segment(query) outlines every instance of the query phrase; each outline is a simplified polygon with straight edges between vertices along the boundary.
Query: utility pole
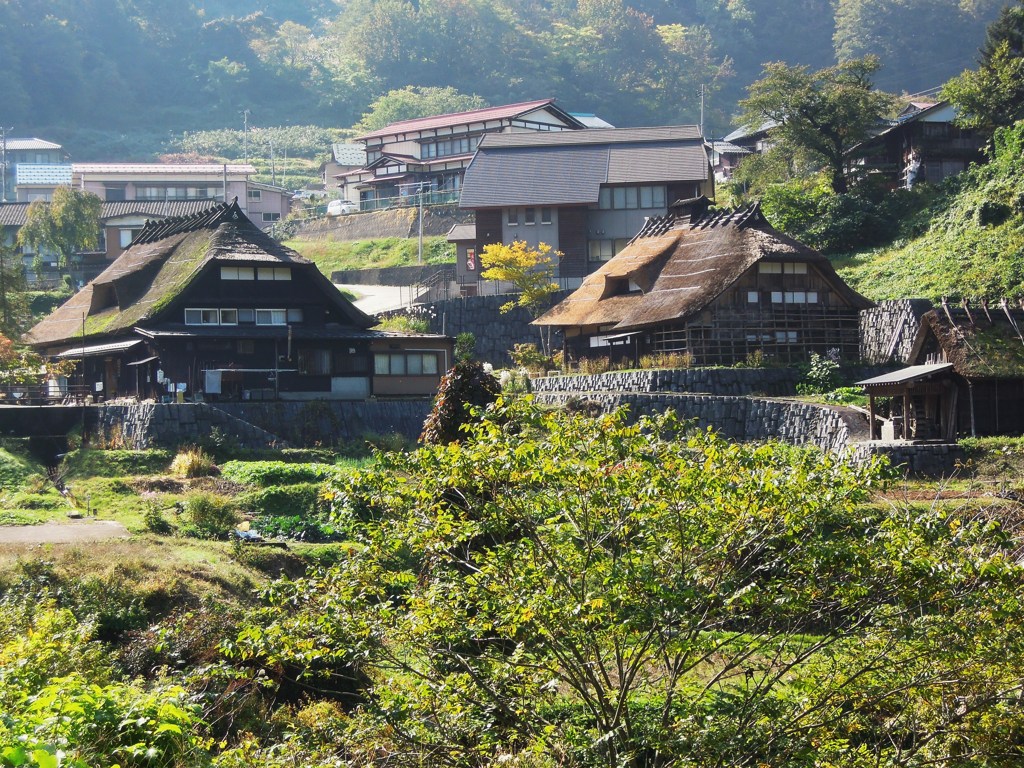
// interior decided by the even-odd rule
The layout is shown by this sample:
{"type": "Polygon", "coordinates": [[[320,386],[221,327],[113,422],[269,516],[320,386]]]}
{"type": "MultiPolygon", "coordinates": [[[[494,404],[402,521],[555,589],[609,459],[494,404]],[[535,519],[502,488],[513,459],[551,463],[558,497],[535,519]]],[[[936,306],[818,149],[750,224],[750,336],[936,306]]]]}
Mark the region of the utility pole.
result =
{"type": "Polygon", "coordinates": [[[6,203],[6,181],[7,159],[7,132],[13,131],[13,127],[6,127],[0,126],[0,202],[6,203]]]}
{"type": "Polygon", "coordinates": [[[270,154],[272,177],[272,183],[275,187],[277,185],[276,178],[276,168],[275,161],[273,140],[271,138],[270,143],[270,154]]]}
{"type": "Polygon", "coordinates": [[[705,101],[705,85],[701,83],[700,90],[700,134],[703,139],[704,136],[704,123],[705,101]]]}
{"type": "Polygon", "coordinates": [[[242,112],[243,118],[243,140],[244,162],[248,164],[248,118],[250,114],[250,110],[245,108],[242,112]]]}
{"type": "Polygon", "coordinates": [[[425,184],[429,184],[429,182],[422,182],[421,180],[419,187],[419,213],[418,236],[418,264],[423,265],[423,207],[424,203],[423,199],[425,194],[423,186],[425,184]]]}

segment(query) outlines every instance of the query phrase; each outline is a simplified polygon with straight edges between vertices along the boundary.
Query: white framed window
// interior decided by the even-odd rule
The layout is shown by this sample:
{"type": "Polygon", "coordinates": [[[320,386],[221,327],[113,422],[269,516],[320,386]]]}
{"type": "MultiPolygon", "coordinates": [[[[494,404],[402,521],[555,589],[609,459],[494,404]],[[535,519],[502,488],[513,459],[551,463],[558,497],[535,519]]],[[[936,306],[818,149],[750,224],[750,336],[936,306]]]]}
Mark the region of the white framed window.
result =
{"type": "Polygon", "coordinates": [[[588,253],[590,261],[605,261],[612,258],[614,249],[612,240],[592,240],[588,242],[588,253]]]}
{"type": "Polygon", "coordinates": [[[606,187],[599,190],[598,208],[606,210],[613,209],[657,209],[666,207],[666,187],[662,185],[644,185],[640,186],[606,187]]]}
{"type": "Polygon", "coordinates": [[[255,310],[250,308],[238,310],[238,319],[239,323],[255,323],[255,310]]]}
{"type": "Polygon", "coordinates": [[[259,267],[257,270],[257,276],[260,281],[287,281],[292,279],[290,268],[284,267],[259,267]]]}
{"type": "Polygon", "coordinates": [[[252,267],[221,267],[221,280],[255,280],[255,269],[252,267]]]}
{"type": "Polygon", "coordinates": [[[282,215],[278,212],[264,212],[261,214],[263,223],[270,223],[279,221],[282,215]]]}
{"type": "Polygon", "coordinates": [[[526,207],[524,210],[524,224],[528,226],[534,225],[536,222],[536,209],[533,207],[526,207]]]}
{"type": "Polygon", "coordinates": [[[262,190],[258,189],[247,189],[247,199],[250,201],[262,201],[262,190]]]}
{"type": "Polygon", "coordinates": [[[220,309],[219,325],[238,325],[238,309],[220,309]]]}
{"type": "Polygon", "coordinates": [[[269,326],[286,325],[287,321],[287,316],[286,309],[256,309],[255,312],[256,325],[269,326]]]}
{"type": "Polygon", "coordinates": [[[434,352],[407,352],[405,353],[379,353],[374,355],[374,374],[382,376],[400,376],[404,375],[417,376],[436,376],[439,370],[438,361],[438,354],[434,352]]]}
{"type": "Polygon", "coordinates": [[[220,310],[213,308],[185,308],[185,323],[188,325],[220,325],[220,310]]]}
{"type": "Polygon", "coordinates": [[[552,207],[541,207],[540,212],[540,224],[552,224],[552,207]]]}
{"type": "Polygon", "coordinates": [[[507,214],[506,221],[508,226],[517,226],[519,223],[519,214],[518,209],[514,208],[507,209],[507,214]]]}

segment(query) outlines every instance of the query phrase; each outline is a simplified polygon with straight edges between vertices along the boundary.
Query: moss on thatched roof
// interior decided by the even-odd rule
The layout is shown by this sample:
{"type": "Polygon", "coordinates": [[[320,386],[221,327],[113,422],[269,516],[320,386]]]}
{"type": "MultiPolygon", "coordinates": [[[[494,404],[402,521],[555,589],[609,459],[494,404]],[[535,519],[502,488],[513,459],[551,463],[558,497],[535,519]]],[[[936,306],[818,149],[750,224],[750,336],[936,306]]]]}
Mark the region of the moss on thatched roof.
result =
{"type": "Polygon", "coordinates": [[[139,324],[157,319],[211,262],[284,263],[306,270],[324,289],[325,298],[337,305],[356,327],[368,328],[376,322],[349,303],[318,270],[314,264],[271,238],[252,224],[234,202],[216,205],[195,215],[149,223],[126,251],[95,279],[27,333],[23,340],[34,345],[53,345],[84,338],[94,338],[110,336],[129,331],[139,324]]]}
{"type": "Polygon", "coordinates": [[[953,307],[948,305],[930,311],[923,316],[921,328],[911,358],[915,360],[921,355],[930,337],[936,340],[945,360],[952,363],[957,373],[968,378],[1024,378],[1024,310],[1006,308],[996,305],[988,307],[987,311],[982,307],[953,307]]]}
{"type": "Polygon", "coordinates": [[[822,275],[851,306],[862,308],[871,307],[871,302],[850,289],[836,274],[829,261],[816,251],[772,229],[756,205],[742,210],[714,211],[697,216],[683,214],[651,219],[627,247],[596,272],[586,277],[580,288],[538,319],[534,324],[561,327],[587,327],[613,325],[615,331],[631,330],[697,315],[738,280],[743,273],[762,259],[801,261],[813,264],[822,275]],[[624,294],[622,286],[634,282],[642,291],[624,294]]]}

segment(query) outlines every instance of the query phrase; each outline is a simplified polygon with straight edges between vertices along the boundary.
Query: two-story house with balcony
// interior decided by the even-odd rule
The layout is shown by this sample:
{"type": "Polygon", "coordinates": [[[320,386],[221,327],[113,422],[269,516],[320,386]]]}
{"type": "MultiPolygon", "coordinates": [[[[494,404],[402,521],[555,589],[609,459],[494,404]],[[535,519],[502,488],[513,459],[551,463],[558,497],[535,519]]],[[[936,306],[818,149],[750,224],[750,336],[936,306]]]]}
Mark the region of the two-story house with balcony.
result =
{"type": "MultiPolygon", "coordinates": [[[[25,174],[27,178],[34,178],[32,171],[33,166],[56,166],[67,167],[68,156],[60,144],[37,138],[6,138],[0,148],[2,155],[0,163],[4,165],[3,174],[3,184],[0,190],[0,202],[30,201],[36,197],[20,197],[15,189],[19,183],[19,172],[25,174]]],[[[51,170],[47,176],[49,180],[55,171],[51,170]]]]}
{"type": "Polygon", "coordinates": [[[706,146],[697,126],[678,126],[616,129],[589,129],[564,132],[493,134],[484,137],[466,173],[459,207],[475,211],[475,247],[459,260],[459,279],[465,283],[479,267],[477,256],[487,244],[522,240],[533,246],[542,241],[562,253],[558,273],[564,287],[572,287],[623,249],[649,218],[666,215],[674,201],[714,195],[714,182],[706,146]]]}
{"type": "Polygon", "coordinates": [[[365,166],[338,175],[343,198],[360,204],[362,211],[402,204],[421,192],[428,193],[432,202],[454,202],[458,197],[465,171],[482,137],[493,133],[558,132],[582,129],[586,123],[556,106],[554,98],[401,121],[355,138],[366,150],[365,166]]]}
{"type": "Polygon", "coordinates": [[[170,202],[197,200],[223,201],[237,198],[241,209],[258,225],[266,228],[288,215],[292,194],[286,189],[249,180],[257,171],[251,164],[173,164],[151,163],[73,163],[72,168],[72,184],[77,188],[91,192],[108,202],[125,201],[170,202]]]}

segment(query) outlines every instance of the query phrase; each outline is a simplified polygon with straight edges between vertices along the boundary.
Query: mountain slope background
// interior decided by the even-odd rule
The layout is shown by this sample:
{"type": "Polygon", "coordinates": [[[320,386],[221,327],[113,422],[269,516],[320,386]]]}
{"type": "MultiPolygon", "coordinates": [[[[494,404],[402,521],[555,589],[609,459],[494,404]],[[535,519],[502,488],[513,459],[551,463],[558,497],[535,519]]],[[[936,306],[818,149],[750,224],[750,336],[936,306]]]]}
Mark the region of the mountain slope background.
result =
{"type": "Polygon", "coordinates": [[[530,0],[196,0],[172,3],[154,0],[7,0],[0,2],[0,77],[5,84],[0,120],[15,135],[43,135],[65,144],[76,159],[145,159],[179,147],[182,132],[241,126],[246,109],[250,126],[315,125],[340,129],[355,125],[377,97],[404,86],[451,87],[495,105],[553,95],[568,110],[595,113],[619,126],[699,122],[703,88],[706,134],[719,136],[729,131],[736,103],[768,60],[819,67],[866,53],[880,54],[884,65],[877,82],[883,90],[915,92],[934,87],[973,64],[987,24],[996,17],[1003,0],[530,0]]]}

